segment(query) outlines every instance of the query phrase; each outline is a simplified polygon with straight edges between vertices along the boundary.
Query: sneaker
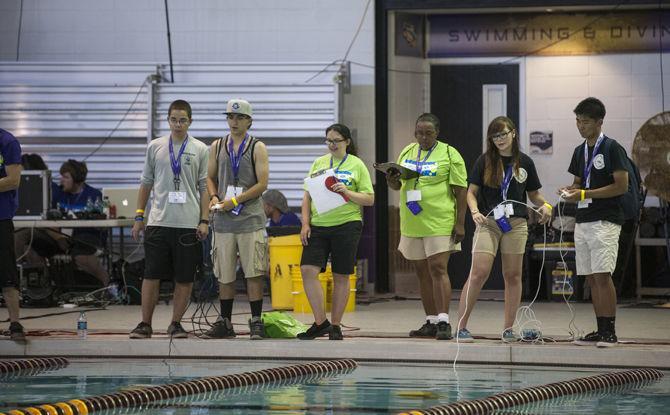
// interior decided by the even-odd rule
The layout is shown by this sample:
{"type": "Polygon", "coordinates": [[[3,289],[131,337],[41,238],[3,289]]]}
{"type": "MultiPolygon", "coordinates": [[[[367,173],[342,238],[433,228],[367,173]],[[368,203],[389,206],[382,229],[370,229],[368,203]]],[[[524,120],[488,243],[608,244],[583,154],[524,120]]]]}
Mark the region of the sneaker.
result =
{"type": "Polygon", "coordinates": [[[140,322],[135,329],[131,331],[129,337],[132,339],[144,339],[151,338],[152,334],[152,327],[148,324],[144,322],[140,322]]]}
{"type": "Polygon", "coordinates": [[[450,324],[445,321],[439,321],[436,326],[436,332],[435,339],[438,340],[448,340],[452,339],[452,330],[450,324]]]}
{"type": "Polygon", "coordinates": [[[573,344],[583,346],[592,346],[597,344],[602,338],[601,334],[599,332],[595,331],[594,331],[574,341],[573,340],[573,344]]]}
{"type": "Polygon", "coordinates": [[[613,347],[617,345],[618,340],[616,334],[611,332],[606,332],[608,333],[603,333],[600,340],[596,343],[596,346],[600,348],[613,347]]]}
{"type": "Polygon", "coordinates": [[[330,333],[329,334],[329,340],[343,340],[343,336],[340,325],[332,325],[332,328],[330,333]]]}
{"type": "Polygon", "coordinates": [[[332,326],[328,320],[326,320],[319,325],[313,323],[312,325],[306,332],[300,333],[297,336],[298,339],[305,340],[312,340],[316,338],[316,337],[320,337],[325,335],[330,334],[332,326]]]}
{"type": "Polygon", "coordinates": [[[174,338],[187,338],[188,334],[181,324],[178,322],[173,321],[169,326],[167,330],[167,333],[169,337],[174,338]]]}
{"type": "Polygon", "coordinates": [[[409,334],[410,337],[424,337],[435,338],[437,331],[437,325],[426,321],[426,323],[418,329],[410,331],[409,334]]]}
{"type": "Polygon", "coordinates": [[[462,328],[464,329],[459,330],[456,335],[456,338],[458,342],[466,343],[470,343],[474,341],[474,340],[471,334],[467,328],[462,328]]]}
{"type": "Polygon", "coordinates": [[[26,338],[23,326],[18,322],[12,322],[9,327],[10,339],[16,341],[25,341],[26,338]]]}
{"type": "Polygon", "coordinates": [[[237,336],[233,328],[231,321],[227,318],[223,318],[216,321],[212,327],[204,333],[202,337],[208,339],[222,339],[233,338],[237,336]]]}
{"type": "Polygon", "coordinates": [[[265,338],[264,324],[260,317],[253,317],[249,320],[250,336],[251,340],[260,340],[265,338]]]}
{"type": "Polygon", "coordinates": [[[503,331],[501,338],[502,342],[505,343],[511,343],[516,342],[519,340],[515,333],[514,333],[513,329],[510,328],[503,331]]]}

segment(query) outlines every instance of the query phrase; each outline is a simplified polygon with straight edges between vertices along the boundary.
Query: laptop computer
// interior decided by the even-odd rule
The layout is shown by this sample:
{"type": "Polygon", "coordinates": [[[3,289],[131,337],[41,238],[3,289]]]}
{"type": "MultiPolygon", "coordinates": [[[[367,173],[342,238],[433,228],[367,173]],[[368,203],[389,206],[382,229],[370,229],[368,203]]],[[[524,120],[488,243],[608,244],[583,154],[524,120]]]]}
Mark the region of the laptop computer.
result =
{"type": "Polygon", "coordinates": [[[103,197],[108,197],[111,204],[116,205],[116,218],[135,218],[137,206],[137,201],[139,186],[135,187],[117,188],[104,188],[102,191],[103,197]]]}

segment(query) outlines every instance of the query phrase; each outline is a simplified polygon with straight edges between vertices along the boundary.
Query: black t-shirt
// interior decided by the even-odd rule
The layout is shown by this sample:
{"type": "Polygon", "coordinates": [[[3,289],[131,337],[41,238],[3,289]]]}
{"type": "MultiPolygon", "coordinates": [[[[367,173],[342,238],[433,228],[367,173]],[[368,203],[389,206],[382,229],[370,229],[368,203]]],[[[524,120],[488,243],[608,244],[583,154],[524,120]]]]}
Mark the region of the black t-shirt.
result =
{"type": "MultiPolygon", "coordinates": [[[[519,173],[514,175],[510,183],[507,194],[507,199],[527,203],[526,193],[540,189],[541,185],[534,163],[530,157],[523,153],[520,153],[520,160],[519,173]]],[[[485,155],[480,155],[471,171],[468,179],[469,183],[479,186],[479,191],[477,195],[478,208],[481,213],[485,215],[489,213],[493,208],[503,201],[501,187],[489,187],[484,184],[485,155]]],[[[521,217],[528,218],[527,206],[513,203],[514,213],[513,217],[521,217]]],[[[502,159],[505,170],[512,162],[512,157],[504,157],[503,155],[502,159]]]]}
{"type": "MultiPolygon", "coordinates": [[[[626,155],[625,151],[618,142],[605,136],[599,148],[590,173],[590,189],[597,189],[614,183],[613,172],[627,169],[625,165],[626,155]],[[610,141],[608,154],[605,154],[607,140],[610,141]]],[[[592,222],[602,220],[617,224],[623,224],[624,220],[620,196],[608,198],[594,198],[587,208],[577,208],[576,223],[592,222]]],[[[586,182],[584,175],[584,142],[575,148],[568,171],[573,175],[581,178],[581,188],[585,190],[586,182]]],[[[588,161],[592,160],[594,147],[588,147],[588,161]]]]}

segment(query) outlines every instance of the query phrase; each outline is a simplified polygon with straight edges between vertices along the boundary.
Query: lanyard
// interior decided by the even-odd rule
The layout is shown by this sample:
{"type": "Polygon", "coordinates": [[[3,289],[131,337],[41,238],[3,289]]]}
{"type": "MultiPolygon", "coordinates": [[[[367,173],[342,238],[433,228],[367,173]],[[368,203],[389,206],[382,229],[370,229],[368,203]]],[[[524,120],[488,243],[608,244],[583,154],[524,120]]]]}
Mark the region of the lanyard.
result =
{"type": "Polygon", "coordinates": [[[234,181],[234,184],[237,188],[238,182],[239,172],[242,156],[248,136],[248,134],[246,134],[236,153],[235,154],[234,149],[232,137],[229,136],[228,147],[234,181]]]}
{"type": "Polygon", "coordinates": [[[421,175],[422,175],[423,167],[424,164],[430,156],[437,145],[438,143],[437,141],[428,151],[426,155],[422,161],[420,162],[422,148],[419,146],[416,162],[417,170],[415,170],[419,173],[419,177],[416,178],[414,185],[414,189],[416,189],[421,175]]]}
{"type": "Polygon", "coordinates": [[[504,175],[503,180],[501,186],[501,192],[503,201],[507,199],[507,195],[511,180],[513,176],[512,172],[513,166],[511,163],[504,172],[504,175]]]}
{"type": "MultiPolygon", "coordinates": [[[[339,174],[339,170],[342,165],[346,160],[348,156],[348,154],[346,154],[342,160],[340,162],[335,170],[334,169],[335,174],[339,174]]],[[[330,168],[333,168],[333,158],[331,154],[330,163],[330,168]]]]}
{"type": "Polygon", "coordinates": [[[184,140],[181,146],[177,157],[175,159],[172,137],[170,137],[169,144],[169,152],[171,164],[172,172],[173,170],[175,190],[179,190],[180,177],[181,167],[181,157],[187,145],[188,135],[187,135],[184,140]]]}
{"type": "Polygon", "coordinates": [[[585,140],[584,147],[584,180],[586,189],[590,188],[590,175],[596,155],[600,146],[604,140],[604,134],[601,133],[597,140],[593,150],[590,162],[588,159],[588,145],[585,140]]]}

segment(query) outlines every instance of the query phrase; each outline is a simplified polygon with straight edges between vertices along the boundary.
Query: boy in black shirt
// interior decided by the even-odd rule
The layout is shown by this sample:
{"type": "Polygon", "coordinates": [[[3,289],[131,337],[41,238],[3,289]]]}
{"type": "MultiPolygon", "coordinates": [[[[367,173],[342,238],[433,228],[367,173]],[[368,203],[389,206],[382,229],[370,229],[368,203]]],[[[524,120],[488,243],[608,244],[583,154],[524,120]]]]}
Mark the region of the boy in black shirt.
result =
{"type": "Polygon", "coordinates": [[[624,221],[620,198],[628,189],[628,174],[624,164],[626,157],[624,149],[614,140],[604,135],[601,130],[606,111],[602,101],[591,97],[580,102],[575,109],[577,127],[581,135],[586,141],[575,148],[570,166],[568,170],[575,177],[572,185],[559,189],[559,193],[565,201],[578,203],[574,236],[575,242],[577,274],[586,276],[591,288],[592,301],[597,319],[597,330],[575,341],[579,345],[596,345],[600,347],[608,347],[616,345],[617,339],[615,332],[616,292],[611,276],[617,261],[619,235],[624,221]]]}

